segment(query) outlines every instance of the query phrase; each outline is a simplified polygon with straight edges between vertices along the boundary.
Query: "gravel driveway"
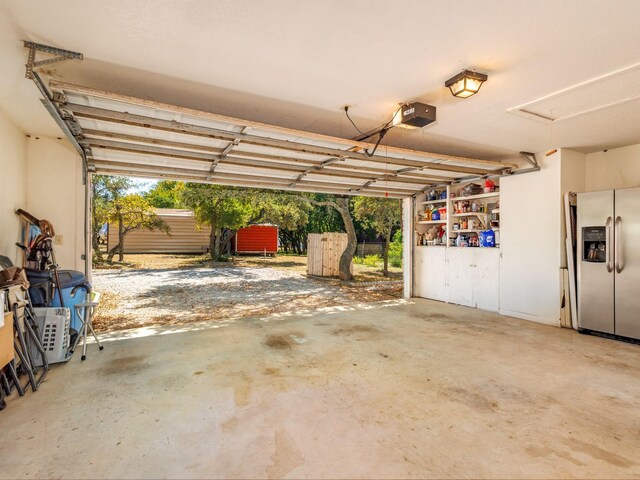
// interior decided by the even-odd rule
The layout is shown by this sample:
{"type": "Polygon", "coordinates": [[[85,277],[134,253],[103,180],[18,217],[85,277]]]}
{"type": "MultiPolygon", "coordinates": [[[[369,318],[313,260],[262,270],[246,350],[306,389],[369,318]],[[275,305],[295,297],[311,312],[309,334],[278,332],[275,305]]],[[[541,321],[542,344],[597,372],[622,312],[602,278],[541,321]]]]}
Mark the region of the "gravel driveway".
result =
{"type": "Polygon", "coordinates": [[[396,283],[383,286],[359,285],[344,286],[335,281],[328,281],[309,278],[298,271],[271,267],[240,267],[230,266],[217,268],[198,267],[173,269],[104,269],[94,271],[93,278],[94,289],[101,292],[103,296],[94,324],[98,331],[118,330],[144,326],[181,324],[206,320],[224,320],[232,318],[308,310],[331,306],[350,305],[397,298],[401,295],[401,286],[396,283]]]}

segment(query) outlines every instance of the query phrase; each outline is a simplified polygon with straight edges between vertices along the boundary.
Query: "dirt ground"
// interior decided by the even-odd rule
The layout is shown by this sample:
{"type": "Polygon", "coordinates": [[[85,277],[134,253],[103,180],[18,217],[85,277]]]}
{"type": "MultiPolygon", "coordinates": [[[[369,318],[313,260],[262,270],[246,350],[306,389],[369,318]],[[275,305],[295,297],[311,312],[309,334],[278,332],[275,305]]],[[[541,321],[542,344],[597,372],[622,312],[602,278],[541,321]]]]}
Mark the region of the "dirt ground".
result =
{"type": "Polygon", "coordinates": [[[237,257],[228,262],[214,263],[201,255],[126,255],[124,263],[94,268],[93,287],[103,295],[94,322],[95,329],[101,332],[151,326],[186,324],[199,321],[216,320],[224,321],[235,318],[306,312],[331,307],[347,306],[397,298],[402,296],[401,269],[391,269],[391,278],[384,278],[379,268],[354,264],[354,281],[344,285],[336,279],[309,278],[306,274],[306,256],[280,255],[272,258],[254,257],[237,257]]]}

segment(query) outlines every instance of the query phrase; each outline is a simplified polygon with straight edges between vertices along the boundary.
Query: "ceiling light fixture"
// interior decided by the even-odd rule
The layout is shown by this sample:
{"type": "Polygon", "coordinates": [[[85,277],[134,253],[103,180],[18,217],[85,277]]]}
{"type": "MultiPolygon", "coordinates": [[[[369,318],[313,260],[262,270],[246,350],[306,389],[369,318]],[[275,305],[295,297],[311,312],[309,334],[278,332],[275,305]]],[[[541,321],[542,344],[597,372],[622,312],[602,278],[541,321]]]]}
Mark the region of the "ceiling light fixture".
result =
{"type": "Polygon", "coordinates": [[[469,70],[465,70],[449,79],[445,82],[445,86],[450,89],[453,96],[460,98],[468,98],[478,93],[483,83],[488,79],[488,75],[469,70]]]}

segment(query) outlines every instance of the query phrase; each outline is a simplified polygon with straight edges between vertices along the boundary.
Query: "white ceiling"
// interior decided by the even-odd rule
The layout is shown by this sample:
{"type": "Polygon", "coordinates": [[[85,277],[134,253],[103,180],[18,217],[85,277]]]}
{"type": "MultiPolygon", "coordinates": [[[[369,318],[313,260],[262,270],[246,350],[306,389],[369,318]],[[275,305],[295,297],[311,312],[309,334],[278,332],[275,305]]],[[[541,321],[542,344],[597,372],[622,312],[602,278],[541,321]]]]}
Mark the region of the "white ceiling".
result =
{"type": "Polygon", "coordinates": [[[94,2],[63,0],[52,2],[0,0],[0,108],[25,131],[34,134],[60,135],[58,129],[40,103],[34,86],[23,77],[26,52],[19,40],[30,40],[84,53],[85,61],[53,65],[52,76],[79,84],[286,127],[344,137],[356,135],[340,108],[349,103],[353,116],[365,130],[387,120],[399,101],[420,100],[437,106],[438,122],[421,130],[394,129],[385,139],[385,143],[434,152],[498,159],[510,158],[519,150],[539,152],[560,146],[588,152],[640,142],[640,101],[633,101],[550,125],[506,113],[509,108],[640,62],[640,0],[558,0],[411,1],[351,0],[297,1],[185,1],[153,0],[94,2]],[[478,95],[467,100],[454,99],[443,86],[445,80],[467,66],[489,73],[489,80],[478,95]]]}

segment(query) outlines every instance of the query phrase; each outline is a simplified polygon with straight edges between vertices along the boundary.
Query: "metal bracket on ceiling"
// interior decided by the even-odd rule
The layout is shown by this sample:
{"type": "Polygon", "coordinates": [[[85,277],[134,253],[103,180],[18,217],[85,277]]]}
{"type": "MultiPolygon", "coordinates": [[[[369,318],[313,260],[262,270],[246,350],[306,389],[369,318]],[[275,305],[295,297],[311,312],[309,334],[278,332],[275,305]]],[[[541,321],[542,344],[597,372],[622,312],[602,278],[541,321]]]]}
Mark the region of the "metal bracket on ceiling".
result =
{"type": "Polygon", "coordinates": [[[325,160],[319,164],[315,165],[304,171],[288,186],[293,188],[296,184],[296,183],[300,181],[308,174],[321,170],[326,166],[339,161],[344,161],[344,157],[332,157],[332,158],[325,160]]]}
{"type": "Polygon", "coordinates": [[[62,100],[66,101],[64,94],[58,93],[50,93],[43,80],[35,69],[42,66],[69,59],[83,59],[83,54],[36,43],[25,41],[23,46],[29,49],[25,77],[32,80],[42,95],[41,101],[67,138],[80,155],[83,162],[83,184],[86,184],[88,169],[88,160],[93,158],[90,147],[79,143],[83,138],[82,130],[75,119],[70,113],[61,111],[56,103],[62,100]],[[53,55],[53,57],[37,61],[36,56],[37,52],[53,55]]]}
{"type": "Polygon", "coordinates": [[[23,46],[29,49],[27,64],[25,65],[26,69],[25,77],[29,79],[33,79],[33,70],[37,68],[70,59],[82,60],[84,54],[41,44],[25,41],[23,46]],[[36,56],[37,52],[52,55],[48,58],[40,60],[36,60],[36,56]]]}
{"type": "Polygon", "coordinates": [[[535,157],[535,154],[528,152],[520,151],[522,152],[519,152],[520,156],[526,160],[531,166],[535,168],[539,168],[540,166],[538,162],[535,157]]]}

